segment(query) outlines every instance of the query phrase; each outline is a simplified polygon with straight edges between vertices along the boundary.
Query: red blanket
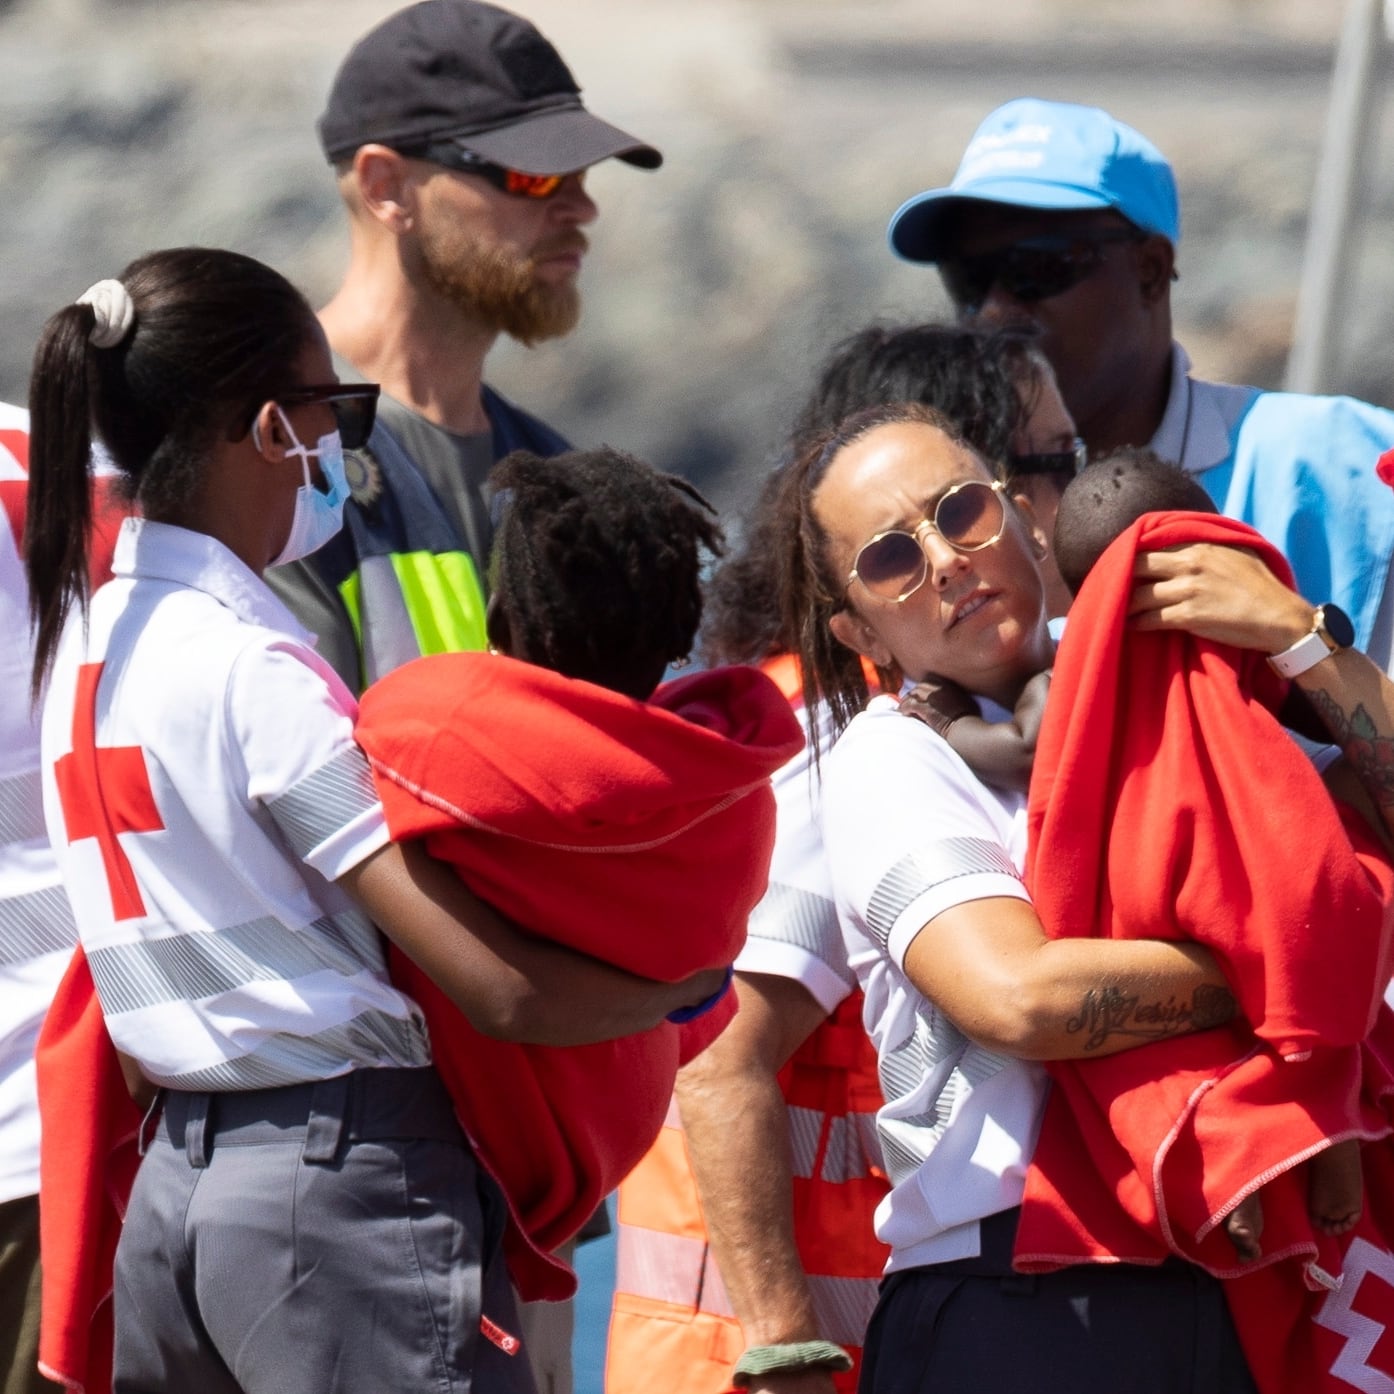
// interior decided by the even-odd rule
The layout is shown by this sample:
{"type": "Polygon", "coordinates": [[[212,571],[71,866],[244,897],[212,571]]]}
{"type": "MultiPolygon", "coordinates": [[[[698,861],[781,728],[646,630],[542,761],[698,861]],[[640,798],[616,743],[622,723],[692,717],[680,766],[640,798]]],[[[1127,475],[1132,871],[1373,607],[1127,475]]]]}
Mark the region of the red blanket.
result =
{"type": "MultiPolygon", "coordinates": [[[[356,734],[373,764],[394,840],[423,838],[431,855],[452,865],[475,892],[526,928],[645,977],[671,981],[732,961],[744,940],[747,915],[765,888],[775,825],[769,776],[803,744],[798,724],[775,685],[753,668],[702,672],[667,685],[648,704],[527,664],[487,654],[446,654],[418,660],[388,675],[363,695],[356,734]]],[[[515,1215],[507,1246],[513,1279],[525,1297],[566,1295],[574,1280],[545,1255],[570,1236],[649,1148],[662,1123],[678,1065],[715,1035],[735,1007],[731,1000],[682,1029],[672,1025],[604,1044],[564,1049],[518,1045],[482,1037],[424,975],[394,950],[392,975],[423,1005],[435,1059],[480,1158],[500,1182],[515,1215]]]]}
{"type": "MultiPolygon", "coordinates": [[[[1307,1220],[1305,1159],[1337,1138],[1387,1139],[1391,1134],[1394,1030],[1381,994],[1390,977],[1394,872],[1357,814],[1334,806],[1314,770],[1272,717],[1284,689],[1263,658],[1182,634],[1136,634],[1124,624],[1136,553],[1200,540],[1250,547],[1290,584],[1284,560],[1253,531],[1229,519],[1202,514],[1147,515],[1110,548],[1080,590],[1060,649],[1030,792],[1028,880],[1041,920],[1055,933],[1196,940],[1217,952],[1250,1025],[1208,1031],[1109,1057],[1050,1066],[1054,1084],[1028,1182],[1015,1259],[1028,1272],[1088,1260],[1157,1263],[1174,1252],[1222,1276],[1251,1366],[1265,1394],[1348,1388],[1333,1371],[1364,1320],[1394,1319],[1389,1191],[1371,1203],[1359,1229],[1339,1241],[1319,1236],[1307,1220]],[[1221,1223],[1235,1202],[1263,1186],[1263,1259],[1241,1269],[1221,1223]],[[1369,1285],[1350,1271],[1353,1264],[1384,1275],[1369,1285]]],[[[1387,1141],[1364,1147],[1369,1195],[1394,1178],[1387,1141]]]]}
{"type": "Polygon", "coordinates": [[[142,1115],[128,1092],[106,1028],[85,957],[79,947],[59,986],[41,1029],[36,1058],[42,1125],[40,1149],[40,1240],[42,1260],[40,1366],[48,1376],[73,1389],[93,1393],[111,1390],[113,1262],[122,1219],[138,1165],[137,1135],[142,1115]]]}

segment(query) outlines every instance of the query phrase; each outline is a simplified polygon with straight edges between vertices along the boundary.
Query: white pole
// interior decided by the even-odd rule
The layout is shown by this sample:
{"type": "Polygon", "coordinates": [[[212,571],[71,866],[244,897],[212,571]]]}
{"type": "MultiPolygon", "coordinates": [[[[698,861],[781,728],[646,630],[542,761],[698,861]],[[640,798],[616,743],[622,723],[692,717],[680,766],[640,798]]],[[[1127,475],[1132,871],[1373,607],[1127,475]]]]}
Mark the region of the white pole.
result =
{"type": "Polygon", "coordinates": [[[1313,198],[1286,385],[1290,390],[1312,392],[1330,389],[1335,344],[1333,328],[1343,288],[1346,252],[1372,139],[1371,120],[1374,77],[1386,31],[1394,22],[1394,0],[1349,0],[1337,51],[1326,128],[1313,198]]]}

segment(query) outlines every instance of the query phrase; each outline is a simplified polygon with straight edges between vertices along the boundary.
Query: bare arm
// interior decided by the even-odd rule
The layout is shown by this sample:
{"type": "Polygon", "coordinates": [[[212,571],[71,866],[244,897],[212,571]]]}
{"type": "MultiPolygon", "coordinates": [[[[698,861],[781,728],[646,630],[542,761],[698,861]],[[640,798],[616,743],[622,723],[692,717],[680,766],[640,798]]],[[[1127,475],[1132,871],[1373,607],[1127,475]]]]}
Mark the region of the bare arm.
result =
{"type": "Polygon", "coordinates": [[[1199,945],[1146,940],[1128,941],[1091,938],[1047,939],[1031,904],[1008,896],[965,902],[939,914],[919,931],[905,954],[905,971],[915,987],[944,1011],[965,1034],[984,1047],[1015,1057],[1046,1060],[1108,1055],[1143,1044],[1223,1024],[1235,1017],[1235,1000],[1211,953],[1199,945]]]}
{"type": "MultiPolygon", "coordinates": [[[[823,1009],[800,983],[772,975],[738,973],[735,980],[740,1010],[721,1036],[679,1073],[676,1092],[690,1156],[717,1263],[749,1346],[821,1339],[805,1274],[794,1243],[791,1158],[786,1105],[775,1074],[825,1017],[823,1009]]],[[[832,1376],[822,1373],[770,1375],[751,1384],[752,1394],[833,1394],[832,1376]]]]}
{"type": "Polygon", "coordinates": [[[901,711],[923,722],[939,733],[982,781],[998,788],[1025,791],[1029,785],[1035,750],[1049,687],[1049,672],[1038,674],[1027,683],[1009,721],[989,722],[980,715],[976,703],[957,685],[938,678],[920,682],[900,700],[901,711]]]}
{"type": "Polygon", "coordinates": [[[705,970],[675,985],[647,980],[520,930],[467,889],[453,871],[429,857],[419,843],[388,844],[338,880],[389,938],[434,980],[479,1031],[500,1039],[559,1046],[594,1043],[653,1028],[675,1009],[696,1004],[718,990],[725,977],[723,969],[705,970]]]}
{"type": "MultiPolygon", "coordinates": [[[[1137,579],[1130,611],[1137,629],[1185,630],[1213,640],[1267,653],[1281,652],[1310,631],[1315,607],[1281,583],[1253,553],[1231,547],[1198,544],[1173,551],[1149,553],[1139,558],[1134,573],[1137,579]]],[[[1394,682],[1362,652],[1346,648],[1313,666],[1293,680],[1327,729],[1374,806],[1387,836],[1394,837],[1394,682]]],[[[1333,791],[1341,794],[1340,773],[1335,773],[1333,791]]]]}

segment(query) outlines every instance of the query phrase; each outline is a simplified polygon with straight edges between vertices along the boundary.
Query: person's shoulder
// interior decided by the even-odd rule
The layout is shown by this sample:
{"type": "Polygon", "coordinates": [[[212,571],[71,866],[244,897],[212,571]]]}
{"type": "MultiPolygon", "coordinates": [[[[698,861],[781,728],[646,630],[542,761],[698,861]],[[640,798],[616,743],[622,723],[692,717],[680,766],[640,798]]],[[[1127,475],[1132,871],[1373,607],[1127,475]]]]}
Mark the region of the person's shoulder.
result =
{"type": "Polygon", "coordinates": [[[242,624],[218,649],[210,647],[209,660],[225,669],[222,684],[226,709],[275,721],[285,721],[287,713],[296,713],[304,721],[317,713],[352,719],[358,710],[355,697],[331,665],[300,637],[262,624],[242,624]]]}
{"type": "Polygon", "coordinates": [[[483,384],[483,395],[486,412],[506,451],[514,449],[528,449],[539,455],[550,456],[568,452],[573,447],[564,436],[538,417],[520,407],[488,384],[483,384]]]}
{"type": "Polygon", "coordinates": [[[894,697],[884,694],[876,697],[852,720],[823,759],[829,784],[869,786],[890,780],[916,782],[929,777],[938,783],[969,786],[977,784],[970,772],[944,739],[922,722],[902,714],[894,697]]]}
{"type": "Polygon", "coordinates": [[[1259,393],[1244,424],[1248,427],[1268,426],[1276,431],[1355,432],[1394,442],[1394,410],[1345,395],[1322,395],[1272,390],[1259,393]]]}

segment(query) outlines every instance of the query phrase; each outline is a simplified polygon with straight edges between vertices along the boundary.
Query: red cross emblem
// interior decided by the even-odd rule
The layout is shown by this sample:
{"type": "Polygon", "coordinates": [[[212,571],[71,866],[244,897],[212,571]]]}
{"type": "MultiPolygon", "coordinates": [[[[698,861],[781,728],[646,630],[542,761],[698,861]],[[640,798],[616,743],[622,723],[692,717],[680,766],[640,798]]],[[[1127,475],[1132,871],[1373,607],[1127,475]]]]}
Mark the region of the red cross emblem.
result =
{"type": "Polygon", "coordinates": [[[11,429],[0,429],[0,450],[7,452],[20,467],[27,472],[28,466],[29,440],[27,432],[11,429]]]}
{"type": "Polygon", "coordinates": [[[95,837],[100,849],[116,921],[141,917],[146,913],[132,867],[118,840],[118,833],[160,831],[164,826],[154,799],[141,746],[96,748],[96,697],[103,664],[85,664],[78,671],[71,752],[56,761],[55,776],[69,843],[95,837]]]}
{"type": "Polygon", "coordinates": [[[1394,1293],[1394,1255],[1358,1236],[1351,1242],[1344,1257],[1341,1287],[1326,1297],[1313,1320],[1345,1339],[1329,1366],[1331,1374],[1357,1390],[1376,1391],[1394,1390],[1394,1366],[1391,1362],[1390,1337],[1391,1297],[1394,1293]]]}

